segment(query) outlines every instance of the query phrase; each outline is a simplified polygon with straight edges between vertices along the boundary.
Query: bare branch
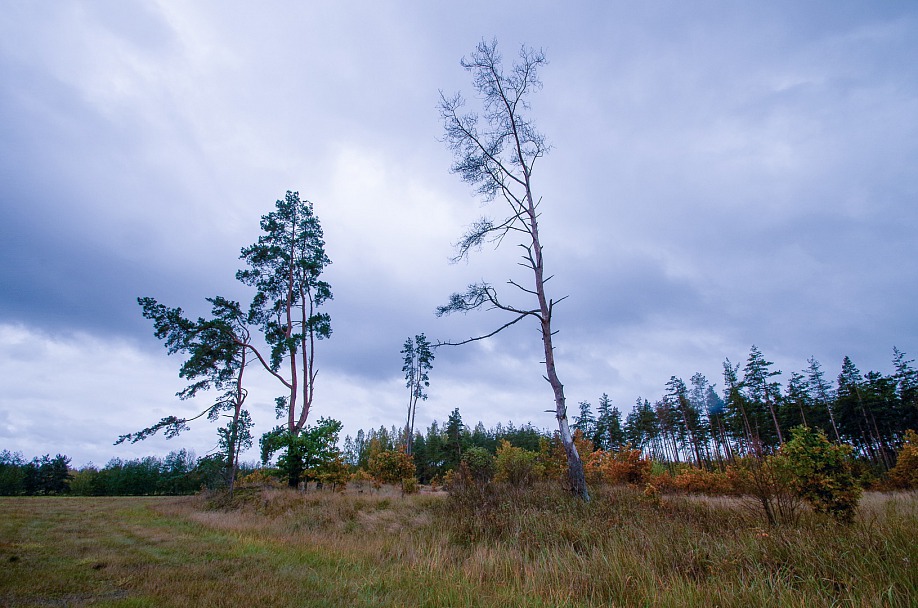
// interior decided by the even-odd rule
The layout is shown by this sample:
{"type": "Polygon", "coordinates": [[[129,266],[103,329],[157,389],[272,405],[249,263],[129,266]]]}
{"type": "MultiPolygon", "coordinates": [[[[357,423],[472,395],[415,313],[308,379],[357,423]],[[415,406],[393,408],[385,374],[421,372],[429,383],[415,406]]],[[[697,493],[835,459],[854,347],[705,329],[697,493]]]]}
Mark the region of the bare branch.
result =
{"type": "Polygon", "coordinates": [[[508,280],[507,283],[516,287],[522,291],[529,294],[537,296],[538,295],[536,291],[525,288],[519,285],[519,284],[512,280],[508,280]]]}
{"type": "Polygon", "coordinates": [[[527,316],[528,316],[528,313],[523,313],[515,319],[503,325],[497,329],[485,335],[474,337],[458,342],[450,342],[438,341],[435,347],[444,346],[458,346],[489,338],[497,334],[507,328],[515,324],[527,316]]]}

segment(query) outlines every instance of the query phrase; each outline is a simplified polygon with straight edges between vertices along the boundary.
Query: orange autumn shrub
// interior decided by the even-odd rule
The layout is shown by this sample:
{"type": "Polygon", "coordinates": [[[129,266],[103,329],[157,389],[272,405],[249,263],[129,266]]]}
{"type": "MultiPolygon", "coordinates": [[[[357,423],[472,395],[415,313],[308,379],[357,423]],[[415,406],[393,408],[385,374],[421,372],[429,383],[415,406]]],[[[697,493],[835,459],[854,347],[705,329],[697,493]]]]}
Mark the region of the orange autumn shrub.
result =
{"type": "Polygon", "coordinates": [[[905,441],[897,457],[897,461],[895,467],[889,471],[888,478],[892,487],[899,489],[911,489],[918,488],[918,434],[913,430],[907,430],[905,434],[905,441]]]}
{"type": "Polygon", "coordinates": [[[732,477],[726,472],[710,471],[703,469],[692,467],[681,471],[670,481],[674,490],[687,493],[711,495],[728,495],[736,493],[732,477]]]}
{"type": "Polygon", "coordinates": [[[649,481],[652,464],[650,460],[645,458],[640,450],[632,449],[628,446],[616,452],[598,450],[591,455],[586,467],[591,478],[597,481],[614,485],[621,484],[643,485],[649,481]]]}
{"type": "MultiPolygon", "coordinates": [[[[567,483],[568,466],[566,453],[557,431],[551,439],[540,438],[540,447],[537,460],[537,464],[545,479],[561,481],[567,483]]],[[[584,465],[586,475],[586,468],[594,447],[592,441],[584,437],[579,429],[574,431],[573,438],[574,444],[584,465]]]]}

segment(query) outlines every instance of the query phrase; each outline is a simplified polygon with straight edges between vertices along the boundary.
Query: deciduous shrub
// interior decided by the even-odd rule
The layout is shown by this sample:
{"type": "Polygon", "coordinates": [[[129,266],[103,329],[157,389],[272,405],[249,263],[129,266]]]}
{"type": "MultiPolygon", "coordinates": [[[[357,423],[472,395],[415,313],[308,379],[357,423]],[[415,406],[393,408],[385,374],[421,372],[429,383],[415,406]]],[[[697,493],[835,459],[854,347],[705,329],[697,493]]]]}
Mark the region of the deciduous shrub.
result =
{"type": "Polygon", "coordinates": [[[822,430],[813,430],[804,426],[792,428],[792,439],[782,446],[778,454],[774,457],[775,465],[786,473],[791,488],[795,494],[810,504],[815,512],[828,513],[841,522],[850,522],[853,518],[861,490],[852,474],[851,447],[846,445],[837,445],[830,442],[822,430]]]}
{"type": "MultiPolygon", "coordinates": [[[[567,487],[569,483],[568,477],[569,471],[566,452],[558,432],[555,432],[550,440],[544,437],[539,438],[539,446],[538,463],[540,467],[540,472],[545,479],[561,481],[563,486],[567,487]]],[[[594,449],[593,442],[584,437],[580,429],[574,431],[573,438],[574,444],[583,462],[587,462],[594,449]]]]}
{"type": "Polygon", "coordinates": [[[598,481],[610,484],[623,484],[642,485],[648,482],[652,464],[650,460],[645,458],[640,450],[632,449],[628,445],[618,451],[604,451],[600,450],[593,452],[586,464],[592,477],[598,481]]]}
{"type": "Polygon", "coordinates": [[[349,481],[359,492],[363,492],[371,487],[379,490],[380,483],[364,469],[359,469],[350,475],[349,481]]]}
{"type": "Polygon", "coordinates": [[[379,452],[370,459],[368,467],[370,474],[380,482],[395,485],[401,484],[402,480],[414,477],[416,470],[412,457],[405,452],[403,447],[396,450],[388,450],[379,452]]]}
{"type": "Polygon", "coordinates": [[[672,480],[672,486],[675,490],[695,494],[704,494],[713,496],[720,495],[730,495],[736,493],[733,480],[727,472],[711,471],[694,467],[690,467],[679,472],[672,480]]]}
{"type": "Polygon", "coordinates": [[[484,447],[474,446],[466,450],[462,455],[461,462],[465,464],[468,472],[474,482],[481,484],[489,482],[493,476],[494,472],[494,457],[484,447]]]}
{"type": "Polygon", "coordinates": [[[350,477],[347,466],[344,462],[342,457],[339,455],[334,458],[320,467],[316,468],[314,475],[318,483],[330,486],[335,491],[342,491],[345,489],[350,477]]]}
{"type": "Polygon", "coordinates": [[[281,474],[275,469],[263,468],[259,468],[244,476],[240,476],[236,483],[237,487],[241,486],[260,487],[279,487],[283,484],[277,476],[281,474]]]}
{"type": "Polygon", "coordinates": [[[794,491],[790,484],[789,472],[785,467],[777,466],[774,456],[761,458],[751,456],[738,459],[731,474],[734,488],[738,494],[749,497],[760,506],[769,525],[784,524],[794,524],[799,520],[801,499],[794,491]]]}
{"type": "Polygon", "coordinates": [[[897,457],[897,461],[895,467],[891,469],[888,476],[892,486],[901,489],[913,489],[918,488],[918,434],[913,430],[907,430],[905,434],[905,441],[897,457]]]}
{"type": "Polygon", "coordinates": [[[420,486],[417,478],[415,477],[408,478],[402,479],[401,484],[402,492],[405,494],[417,494],[420,490],[420,486]]]}
{"type": "Polygon", "coordinates": [[[512,446],[507,440],[502,440],[499,446],[494,460],[495,470],[494,481],[503,482],[519,488],[528,487],[541,475],[541,467],[538,461],[539,454],[522,448],[512,446]]]}

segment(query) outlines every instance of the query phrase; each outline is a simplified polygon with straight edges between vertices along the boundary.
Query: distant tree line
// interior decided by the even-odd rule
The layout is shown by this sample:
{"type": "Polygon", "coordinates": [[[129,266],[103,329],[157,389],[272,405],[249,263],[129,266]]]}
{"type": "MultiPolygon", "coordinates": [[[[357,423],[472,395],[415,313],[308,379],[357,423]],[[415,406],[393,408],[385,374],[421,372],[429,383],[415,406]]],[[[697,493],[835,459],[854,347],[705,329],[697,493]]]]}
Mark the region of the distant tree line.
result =
{"type": "MultiPolygon", "coordinates": [[[[513,445],[536,453],[553,441],[557,440],[556,435],[527,423],[518,427],[511,422],[488,428],[480,421],[472,427],[463,422],[459,409],[455,408],[443,425],[434,420],[424,432],[418,431],[414,434],[411,456],[415,466],[415,475],[420,483],[426,484],[435,479],[442,479],[450,470],[455,470],[471,451],[482,450],[494,455],[503,440],[513,445]]],[[[367,469],[373,457],[380,453],[396,451],[403,448],[406,442],[404,428],[382,426],[377,429],[359,430],[355,437],[347,436],[343,443],[344,461],[352,470],[367,469]]]]}
{"type": "MultiPolygon", "coordinates": [[[[804,370],[792,373],[783,387],[776,379],[779,373],[756,346],[752,347],[743,368],[727,359],[723,365],[723,389],[720,395],[701,373],[693,374],[688,385],[675,375],[667,382],[665,396],[653,402],[639,398],[623,424],[620,439],[643,451],[649,457],[659,462],[686,463],[705,468],[720,467],[742,456],[761,456],[773,453],[788,440],[790,429],[800,425],[822,430],[833,442],[851,444],[857,457],[885,470],[894,466],[896,453],[902,446],[906,430],[918,428],[918,373],[900,350],[893,348],[893,373],[887,374],[874,371],[862,373],[848,356],[844,358],[837,379],[830,383],[816,358],[810,358],[804,370]]],[[[589,416],[582,413],[577,426],[588,436],[596,435],[589,416]]]]}
{"type": "MultiPolygon", "coordinates": [[[[21,453],[4,450],[0,453],[0,495],[7,496],[59,495],[98,496],[180,495],[195,493],[203,487],[216,487],[226,482],[223,473],[225,465],[221,458],[213,456],[197,458],[185,449],[171,452],[164,458],[150,456],[131,460],[111,459],[102,469],[91,464],[79,469],[69,468],[70,458],[64,455],[36,457],[27,462],[21,453]]],[[[243,469],[252,470],[252,466],[243,464],[243,469]]]]}
{"type": "MultiPolygon", "coordinates": [[[[654,402],[640,397],[625,417],[606,394],[600,395],[595,412],[590,401],[581,401],[572,428],[595,449],[613,453],[629,447],[640,451],[647,459],[669,465],[686,464],[701,468],[721,470],[741,457],[773,454],[790,439],[790,429],[802,425],[821,431],[834,443],[851,445],[855,457],[885,471],[893,467],[907,430],[918,428],[918,373],[902,351],[893,348],[893,373],[861,373],[849,357],[845,357],[835,382],[830,382],[818,361],[811,357],[805,370],[792,373],[784,387],[776,379],[779,373],[756,346],[752,346],[744,367],[724,361],[724,387],[721,393],[700,372],[693,375],[687,384],[675,375],[665,384],[666,393],[654,402]]],[[[517,428],[513,423],[487,428],[480,422],[468,427],[463,421],[458,409],[454,409],[444,425],[435,421],[425,430],[413,433],[411,454],[419,481],[426,484],[458,466],[467,450],[480,448],[494,455],[502,442],[533,452],[544,451],[559,440],[556,434],[526,424],[517,428]]],[[[361,431],[344,439],[344,461],[352,470],[366,469],[374,454],[407,446],[406,429],[393,427],[361,431]]]]}
{"type": "MultiPolygon", "coordinates": [[[[902,351],[893,349],[893,373],[861,372],[847,356],[835,381],[829,382],[818,361],[810,357],[806,370],[792,373],[785,387],[776,380],[779,373],[754,345],[744,367],[724,361],[724,386],[721,393],[700,373],[693,374],[688,384],[674,375],[666,384],[666,393],[653,403],[640,397],[626,417],[603,393],[594,412],[592,404],[582,400],[572,426],[586,456],[594,452],[633,454],[670,467],[673,473],[681,466],[723,471],[745,457],[763,458],[774,454],[791,439],[791,429],[803,426],[821,433],[834,443],[848,445],[854,457],[883,472],[893,468],[910,429],[918,429],[918,373],[902,351]]],[[[424,485],[444,478],[463,463],[495,457],[503,445],[538,455],[546,464],[565,452],[557,431],[553,433],[527,424],[467,425],[456,407],[443,424],[436,421],[413,434],[411,454],[407,454],[409,424],[359,431],[339,444],[340,421],[323,418],[314,426],[306,426],[273,467],[263,469],[264,474],[339,487],[359,471],[374,471],[374,460],[405,464],[386,455],[402,451],[413,465],[413,478],[424,485]]],[[[102,468],[69,469],[69,457],[47,455],[26,461],[21,453],[0,452],[0,495],[132,495],[187,494],[226,483],[224,452],[198,459],[185,450],[174,451],[164,458],[114,459],[102,468]]],[[[262,467],[266,467],[277,446],[271,433],[262,438],[262,467]]],[[[254,465],[244,465],[242,473],[252,472],[254,465]]]]}

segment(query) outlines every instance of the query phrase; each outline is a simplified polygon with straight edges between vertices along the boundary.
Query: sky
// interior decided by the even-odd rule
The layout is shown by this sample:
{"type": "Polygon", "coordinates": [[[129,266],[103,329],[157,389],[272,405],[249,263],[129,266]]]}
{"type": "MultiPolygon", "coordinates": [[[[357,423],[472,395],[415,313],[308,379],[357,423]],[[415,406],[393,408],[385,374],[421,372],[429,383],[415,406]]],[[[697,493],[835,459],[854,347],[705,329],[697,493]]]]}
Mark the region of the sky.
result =
{"type": "MultiPolygon", "coordinates": [[[[744,363],[753,344],[788,377],[815,356],[832,379],[847,354],[862,371],[892,372],[892,348],[918,356],[918,203],[918,5],[907,2],[464,2],[141,2],[10,2],[0,14],[0,448],[35,455],[63,453],[77,466],[188,449],[202,456],[215,450],[217,427],[204,421],[180,437],[113,446],[114,440],[169,415],[192,416],[209,405],[208,396],[179,401],[181,355],[168,356],[135,300],[146,295],[195,315],[207,314],[206,296],[225,295],[247,304],[253,293],[235,280],[240,249],[258,239],[260,219],[288,189],[311,201],[326,233],[333,336],[320,344],[313,422],[323,415],[343,421],[344,434],[403,423],[407,399],[399,351],[406,338],[423,332],[433,340],[455,340],[489,332],[509,319],[495,312],[436,319],[434,309],[473,281],[527,280],[512,242],[452,265],[453,245],[468,225],[493,210],[453,173],[437,107],[440,93],[463,92],[474,108],[470,76],[458,63],[482,40],[497,39],[507,68],[523,46],[543,49],[548,59],[528,114],[553,147],[533,173],[552,298],[568,297],[554,312],[556,359],[570,409],[605,392],[625,415],[637,398],[659,399],[669,378],[702,373],[721,390],[723,362],[744,363]]],[[[459,407],[465,423],[555,425],[537,327],[521,323],[485,342],[437,350],[428,398],[419,408],[416,426],[423,428],[459,407]]],[[[275,426],[273,400],[284,391],[267,373],[251,370],[248,402],[257,436],[275,426]]]]}

